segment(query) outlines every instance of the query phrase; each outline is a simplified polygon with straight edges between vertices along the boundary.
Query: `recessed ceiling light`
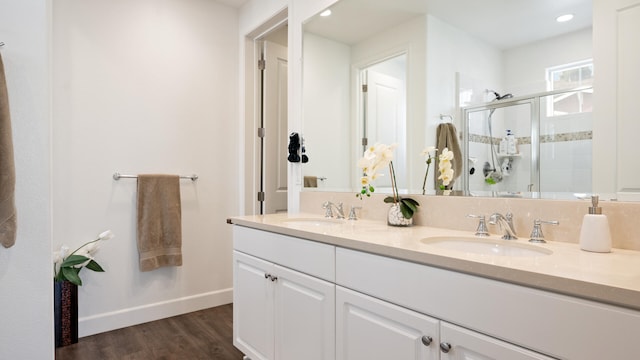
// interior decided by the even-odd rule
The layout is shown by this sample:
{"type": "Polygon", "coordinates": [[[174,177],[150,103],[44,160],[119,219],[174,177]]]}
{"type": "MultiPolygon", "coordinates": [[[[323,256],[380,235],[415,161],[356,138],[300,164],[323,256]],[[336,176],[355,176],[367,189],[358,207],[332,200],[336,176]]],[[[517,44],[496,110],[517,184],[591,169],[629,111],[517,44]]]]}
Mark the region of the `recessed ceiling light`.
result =
{"type": "Polygon", "coordinates": [[[574,17],[574,15],[572,14],[563,14],[565,15],[558,16],[556,19],[556,21],[560,23],[569,21],[573,19],[574,17]]]}
{"type": "Polygon", "coordinates": [[[320,12],[320,16],[325,17],[330,16],[332,13],[333,12],[329,9],[326,10],[321,13],[320,12]]]}

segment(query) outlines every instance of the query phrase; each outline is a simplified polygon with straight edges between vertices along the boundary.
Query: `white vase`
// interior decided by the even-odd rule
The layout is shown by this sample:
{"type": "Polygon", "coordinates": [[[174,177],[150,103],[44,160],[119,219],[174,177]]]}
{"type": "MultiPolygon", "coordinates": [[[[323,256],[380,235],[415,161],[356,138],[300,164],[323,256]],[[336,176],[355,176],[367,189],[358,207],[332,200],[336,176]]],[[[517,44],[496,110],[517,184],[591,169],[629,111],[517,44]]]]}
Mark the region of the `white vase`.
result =
{"type": "Polygon", "coordinates": [[[389,209],[388,216],[388,225],[393,226],[411,226],[414,219],[408,219],[404,217],[400,209],[399,203],[393,203],[389,209]]]}

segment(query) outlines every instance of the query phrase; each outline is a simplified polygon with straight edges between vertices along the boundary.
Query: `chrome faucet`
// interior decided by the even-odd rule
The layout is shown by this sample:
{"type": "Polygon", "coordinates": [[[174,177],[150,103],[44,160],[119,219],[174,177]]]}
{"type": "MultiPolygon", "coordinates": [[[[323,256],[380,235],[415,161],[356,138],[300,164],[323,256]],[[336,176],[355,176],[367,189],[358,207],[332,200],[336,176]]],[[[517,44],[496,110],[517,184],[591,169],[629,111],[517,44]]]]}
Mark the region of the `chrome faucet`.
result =
{"type": "Polygon", "coordinates": [[[327,202],[323,203],[322,208],[325,209],[325,217],[328,218],[332,218],[333,214],[332,207],[335,207],[337,213],[336,218],[339,219],[343,219],[345,218],[343,208],[343,203],[341,202],[337,204],[337,205],[329,201],[325,201],[327,202]]]}
{"type": "Polygon", "coordinates": [[[516,233],[513,224],[513,215],[509,212],[504,215],[496,212],[491,215],[489,222],[490,224],[494,225],[498,224],[504,232],[502,239],[508,240],[512,240],[517,239],[516,233]]]}

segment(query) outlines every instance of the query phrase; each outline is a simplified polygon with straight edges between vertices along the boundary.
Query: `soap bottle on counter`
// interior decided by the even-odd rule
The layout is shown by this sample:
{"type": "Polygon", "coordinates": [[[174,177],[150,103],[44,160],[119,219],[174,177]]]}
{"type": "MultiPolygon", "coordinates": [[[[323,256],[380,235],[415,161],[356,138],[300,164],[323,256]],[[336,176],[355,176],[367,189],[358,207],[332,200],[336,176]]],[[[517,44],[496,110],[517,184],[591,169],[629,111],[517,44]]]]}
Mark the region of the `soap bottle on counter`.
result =
{"type": "Polygon", "coordinates": [[[598,195],[592,195],[592,205],[589,209],[589,213],[584,216],[580,234],[580,246],[582,250],[594,252],[606,253],[611,251],[611,239],[609,225],[606,215],[602,215],[602,208],[598,206],[599,199],[598,195]]]}

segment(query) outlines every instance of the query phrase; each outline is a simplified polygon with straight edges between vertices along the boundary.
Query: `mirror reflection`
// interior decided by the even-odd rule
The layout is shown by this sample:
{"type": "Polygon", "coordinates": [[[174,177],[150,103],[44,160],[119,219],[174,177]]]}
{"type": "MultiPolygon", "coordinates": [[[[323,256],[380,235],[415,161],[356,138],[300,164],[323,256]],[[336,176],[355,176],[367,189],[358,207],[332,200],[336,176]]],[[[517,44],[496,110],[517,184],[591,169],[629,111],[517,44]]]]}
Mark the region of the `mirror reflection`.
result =
{"type": "MultiPolygon", "coordinates": [[[[465,138],[460,144],[468,150],[461,160],[464,169],[454,189],[473,194],[549,192],[589,192],[591,175],[590,82],[593,77],[591,41],[591,0],[502,1],[442,0],[342,0],[331,6],[331,16],[315,16],[305,23],[303,43],[303,135],[310,161],[302,167],[305,177],[318,179],[316,187],[304,190],[357,191],[359,175],[355,165],[363,150],[363,144],[398,142],[394,160],[401,192],[421,193],[426,163],[420,152],[427,147],[436,145],[436,128],[442,123],[451,122],[465,138]],[[500,144],[507,136],[507,129],[519,145],[519,155],[501,156],[500,144]],[[537,98],[537,105],[482,108],[513,100],[522,101],[537,98]],[[556,16],[572,13],[575,19],[566,23],[556,23],[556,16]],[[581,91],[561,94],[557,91],[583,86],[581,91]],[[555,178],[562,178],[564,183],[544,189],[555,178]],[[564,109],[578,103],[581,112],[564,109]],[[507,94],[512,94],[512,98],[495,100],[507,94]],[[544,115],[533,122],[532,115],[544,115]],[[486,180],[500,178],[493,184],[486,180]],[[541,164],[538,170],[532,159],[541,164]],[[571,178],[586,181],[578,183],[571,178]]],[[[428,182],[431,194],[435,188],[431,169],[428,182]]],[[[376,190],[385,188],[384,181],[376,180],[376,190]]]]}

